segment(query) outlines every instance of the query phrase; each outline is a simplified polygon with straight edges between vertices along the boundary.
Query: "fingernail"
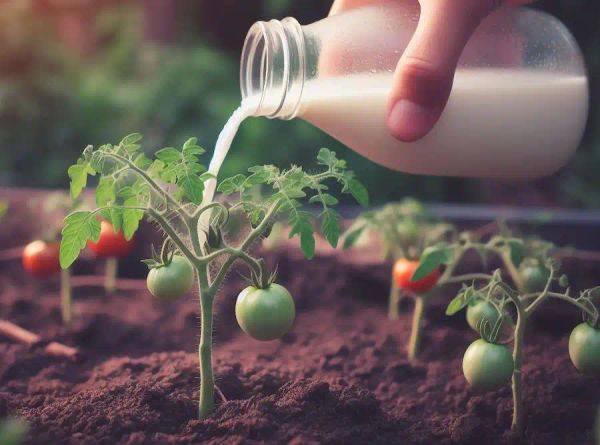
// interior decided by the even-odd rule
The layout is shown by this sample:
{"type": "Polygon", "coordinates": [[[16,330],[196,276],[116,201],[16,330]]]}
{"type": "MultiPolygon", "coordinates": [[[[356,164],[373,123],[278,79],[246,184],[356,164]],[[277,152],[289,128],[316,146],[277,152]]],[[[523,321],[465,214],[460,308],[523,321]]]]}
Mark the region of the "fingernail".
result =
{"type": "Polygon", "coordinates": [[[435,122],[435,111],[406,99],[401,99],[396,102],[388,116],[388,126],[393,136],[403,141],[410,142],[417,140],[426,134],[431,128],[435,122]]]}

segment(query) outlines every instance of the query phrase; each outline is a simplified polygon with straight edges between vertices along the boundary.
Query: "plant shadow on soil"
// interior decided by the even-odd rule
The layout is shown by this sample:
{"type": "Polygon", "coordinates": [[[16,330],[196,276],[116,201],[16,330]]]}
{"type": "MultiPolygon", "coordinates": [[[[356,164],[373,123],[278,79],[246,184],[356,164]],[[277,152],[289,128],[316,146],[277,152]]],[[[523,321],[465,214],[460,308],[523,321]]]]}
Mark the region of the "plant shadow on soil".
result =
{"type": "MultiPolygon", "coordinates": [[[[0,417],[19,414],[31,424],[27,444],[49,444],[243,444],[251,443],[336,444],[591,444],[593,424],[600,394],[599,380],[579,375],[570,362],[567,351],[568,332],[578,321],[578,314],[561,306],[544,308],[527,334],[524,376],[527,431],[519,438],[509,432],[512,405],[509,386],[489,394],[475,394],[462,377],[462,354],[474,337],[461,315],[448,319],[443,312],[451,293],[438,296],[428,313],[421,361],[409,363],[404,348],[410,332],[410,303],[402,305],[401,319],[393,322],[385,319],[388,266],[346,266],[323,256],[307,262],[291,252],[268,253],[269,264],[279,263],[279,281],[288,287],[296,299],[298,317],[292,332],[277,342],[259,343],[245,336],[236,325],[234,314],[235,296],[246,283],[233,272],[219,294],[217,305],[214,357],[217,384],[228,401],[219,401],[215,414],[203,421],[197,420],[198,366],[196,353],[199,331],[197,299],[191,294],[175,304],[158,304],[143,290],[106,295],[102,290],[89,288],[75,290],[77,322],[69,334],[60,325],[57,285],[28,279],[17,264],[0,264],[0,316],[40,334],[79,347],[86,355],[81,364],[45,357],[40,350],[30,350],[0,337],[0,417]]],[[[582,271],[579,265],[572,269],[584,278],[599,276],[593,265],[582,271]]]]}

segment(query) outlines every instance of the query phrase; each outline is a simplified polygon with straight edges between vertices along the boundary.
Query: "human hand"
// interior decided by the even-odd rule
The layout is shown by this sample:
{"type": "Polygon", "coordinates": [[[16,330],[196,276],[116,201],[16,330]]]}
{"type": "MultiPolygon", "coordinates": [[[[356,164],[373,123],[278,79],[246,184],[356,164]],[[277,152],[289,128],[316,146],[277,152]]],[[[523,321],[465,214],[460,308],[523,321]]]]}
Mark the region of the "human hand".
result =
{"type": "MultiPolygon", "coordinates": [[[[438,120],[447,102],[452,86],[455,69],[463,49],[482,19],[505,2],[501,0],[419,0],[421,10],[418,26],[396,68],[392,89],[388,100],[387,123],[389,130],[393,136],[402,141],[411,142],[421,138],[429,132],[438,120]]],[[[385,0],[335,0],[331,9],[330,16],[343,11],[372,4],[380,3],[385,0]]],[[[511,4],[524,4],[534,0],[507,0],[511,4]]]]}

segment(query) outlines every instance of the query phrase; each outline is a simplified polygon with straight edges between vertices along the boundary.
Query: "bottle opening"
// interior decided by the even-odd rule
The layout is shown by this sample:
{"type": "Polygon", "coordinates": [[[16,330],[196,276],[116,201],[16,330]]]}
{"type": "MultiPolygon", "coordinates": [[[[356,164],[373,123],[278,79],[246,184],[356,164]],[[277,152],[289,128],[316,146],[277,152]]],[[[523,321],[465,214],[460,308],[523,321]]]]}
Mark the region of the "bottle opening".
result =
{"type": "Polygon", "coordinates": [[[282,21],[272,20],[268,22],[257,22],[250,29],[245,40],[241,58],[240,75],[240,84],[242,99],[253,115],[274,118],[291,119],[297,115],[299,107],[305,76],[304,38],[301,27],[295,19],[287,18],[282,21]]]}

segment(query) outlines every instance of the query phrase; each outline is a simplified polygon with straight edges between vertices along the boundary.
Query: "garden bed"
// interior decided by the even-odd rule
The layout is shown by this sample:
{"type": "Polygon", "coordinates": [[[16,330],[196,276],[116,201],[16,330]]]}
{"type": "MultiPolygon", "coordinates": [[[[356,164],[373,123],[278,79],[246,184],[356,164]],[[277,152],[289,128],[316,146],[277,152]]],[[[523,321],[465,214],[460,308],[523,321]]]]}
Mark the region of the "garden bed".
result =
{"type": "MultiPolygon", "coordinates": [[[[410,303],[404,303],[400,321],[386,320],[389,265],[374,265],[372,261],[363,261],[355,254],[321,255],[309,262],[289,248],[266,254],[269,263],[279,262],[279,279],[295,296],[298,315],[293,331],[281,340],[262,344],[243,335],[234,317],[235,296],[245,284],[234,272],[228,277],[217,304],[214,359],[217,384],[227,401],[219,400],[216,412],[205,421],[197,420],[198,367],[198,304],[193,295],[173,304],[157,304],[145,290],[126,290],[108,296],[98,286],[75,289],[76,322],[71,333],[61,327],[57,283],[31,280],[22,273],[18,262],[0,262],[0,316],[43,336],[79,348],[85,357],[79,362],[47,357],[41,349],[29,349],[0,337],[0,416],[13,415],[23,416],[31,425],[27,443],[121,444],[180,443],[409,444],[592,444],[592,430],[600,393],[597,379],[581,376],[571,365],[567,351],[568,332],[579,320],[576,313],[560,311],[560,303],[543,309],[536,317],[527,338],[524,371],[526,431],[521,439],[509,431],[512,408],[509,385],[494,393],[478,395],[468,387],[461,370],[462,353],[475,336],[461,317],[445,317],[444,306],[453,295],[449,289],[429,310],[421,360],[410,364],[403,349],[410,332],[410,303]]],[[[593,263],[565,265],[583,287],[598,280],[600,267],[593,263]]],[[[125,272],[136,278],[139,269],[133,267],[125,272]]],[[[94,270],[83,262],[80,270],[94,270]]]]}

